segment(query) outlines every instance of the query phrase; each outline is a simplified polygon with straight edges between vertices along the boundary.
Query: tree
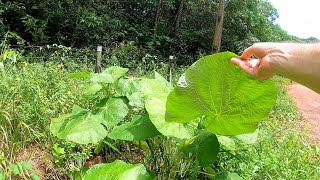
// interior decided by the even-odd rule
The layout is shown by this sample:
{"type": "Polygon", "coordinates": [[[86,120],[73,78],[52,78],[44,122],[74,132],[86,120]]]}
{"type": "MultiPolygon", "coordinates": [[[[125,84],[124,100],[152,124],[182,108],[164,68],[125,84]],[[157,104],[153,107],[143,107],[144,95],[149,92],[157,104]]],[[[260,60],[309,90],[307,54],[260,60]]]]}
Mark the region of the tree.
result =
{"type": "Polygon", "coordinates": [[[156,34],[157,36],[158,25],[161,18],[162,7],[163,5],[163,0],[159,0],[157,7],[156,13],[154,26],[153,33],[153,39],[155,39],[156,34]]]}
{"type": "Polygon", "coordinates": [[[213,42],[212,53],[218,53],[220,51],[221,43],[222,34],[223,28],[224,10],[224,6],[225,2],[224,0],[219,0],[219,7],[217,16],[216,20],[216,24],[214,34],[214,38],[213,42]]]}
{"type": "Polygon", "coordinates": [[[177,37],[179,32],[179,29],[181,21],[183,7],[185,3],[185,0],[181,0],[179,6],[179,8],[177,14],[175,18],[175,24],[174,33],[175,37],[177,37]]]}

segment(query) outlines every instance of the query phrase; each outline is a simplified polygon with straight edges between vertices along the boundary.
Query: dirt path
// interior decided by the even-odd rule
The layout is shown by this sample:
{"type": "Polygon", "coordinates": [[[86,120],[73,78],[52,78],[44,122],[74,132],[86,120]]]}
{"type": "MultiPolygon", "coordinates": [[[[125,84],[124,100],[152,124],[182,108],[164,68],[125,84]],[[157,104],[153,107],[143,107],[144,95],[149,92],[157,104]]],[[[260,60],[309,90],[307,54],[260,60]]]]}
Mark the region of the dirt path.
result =
{"type": "Polygon", "coordinates": [[[313,91],[299,84],[292,84],[294,85],[289,85],[288,92],[289,94],[293,99],[296,103],[298,112],[304,115],[305,119],[306,120],[301,122],[301,126],[305,128],[310,131],[310,139],[312,143],[319,143],[320,141],[320,95],[313,91]]]}

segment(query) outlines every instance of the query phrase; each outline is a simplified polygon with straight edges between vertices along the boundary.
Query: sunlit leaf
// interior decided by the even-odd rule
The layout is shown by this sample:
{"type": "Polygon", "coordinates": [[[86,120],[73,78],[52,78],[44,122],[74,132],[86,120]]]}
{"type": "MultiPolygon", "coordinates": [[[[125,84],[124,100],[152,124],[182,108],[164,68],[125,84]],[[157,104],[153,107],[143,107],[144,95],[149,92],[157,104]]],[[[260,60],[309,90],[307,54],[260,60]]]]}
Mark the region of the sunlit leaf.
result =
{"type": "Polygon", "coordinates": [[[125,162],[118,160],[114,161],[114,162],[106,164],[98,164],[89,169],[84,177],[85,180],[94,180],[125,180],[129,179],[140,180],[150,180],[152,179],[150,175],[148,173],[145,167],[141,164],[136,164],[134,165],[125,163],[125,162]]]}
{"type": "Polygon", "coordinates": [[[63,139],[81,144],[87,144],[91,143],[96,144],[107,136],[107,132],[103,125],[104,119],[98,115],[94,115],[88,111],[87,111],[76,106],[74,106],[72,114],[66,114],[52,120],[50,126],[50,131],[56,136],[61,139],[63,139]]]}
{"type": "Polygon", "coordinates": [[[252,133],[256,130],[259,122],[267,118],[271,109],[275,102],[277,94],[272,80],[259,81],[252,78],[230,62],[231,58],[236,56],[235,54],[228,52],[207,56],[202,58],[187,69],[184,75],[180,79],[176,88],[169,94],[166,106],[166,121],[184,123],[190,122],[200,117],[204,117],[202,124],[204,125],[207,130],[215,134],[224,135],[235,135],[252,133]]]}

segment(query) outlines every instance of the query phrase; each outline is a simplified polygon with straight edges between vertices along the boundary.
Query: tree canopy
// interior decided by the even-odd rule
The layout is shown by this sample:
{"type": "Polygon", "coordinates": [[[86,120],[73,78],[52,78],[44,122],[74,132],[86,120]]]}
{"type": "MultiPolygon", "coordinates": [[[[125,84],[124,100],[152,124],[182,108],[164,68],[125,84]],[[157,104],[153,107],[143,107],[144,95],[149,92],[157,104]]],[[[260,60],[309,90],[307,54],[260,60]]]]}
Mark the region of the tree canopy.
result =
{"type": "MultiPolygon", "coordinates": [[[[82,0],[58,0],[54,1],[44,0],[33,0],[27,1],[21,0],[7,1],[0,2],[0,32],[2,36],[7,32],[11,32],[34,45],[57,44],[74,47],[85,47],[100,44],[109,47],[125,42],[133,42],[137,47],[144,48],[163,55],[174,54],[178,56],[190,55],[194,56],[200,53],[210,53],[212,48],[212,39],[218,8],[219,0],[127,0],[123,1],[115,0],[92,0],[88,1],[82,0]]],[[[297,38],[290,35],[274,22],[278,16],[277,10],[267,0],[225,0],[225,12],[222,41],[222,50],[227,50],[235,52],[239,52],[254,42],[265,41],[274,41],[293,40],[297,38]]]]}

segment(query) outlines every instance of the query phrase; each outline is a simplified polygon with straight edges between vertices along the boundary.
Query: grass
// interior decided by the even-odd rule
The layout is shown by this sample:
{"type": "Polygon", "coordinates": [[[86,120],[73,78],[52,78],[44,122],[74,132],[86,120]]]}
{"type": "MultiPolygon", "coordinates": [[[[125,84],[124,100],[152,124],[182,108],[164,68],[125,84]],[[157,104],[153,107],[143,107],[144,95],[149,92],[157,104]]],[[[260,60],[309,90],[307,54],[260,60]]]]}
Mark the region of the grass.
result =
{"type": "MultiPolygon", "coordinates": [[[[81,70],[78,65],[70,63],[69,70],[61,69],[54,63],[47,63],[45,67],[43,64],[31,64],[24,70],[8,68],[1,76],[0,85],[0,175],[13,178],[10,166],[22,160],[17,158],[23,151],[31,147],[39,147],[46,156],[44,163],[47,167],[45,178],[51,179],[71,176],[72,172],[77,172],[93,154],[92,149],[95,147],[78,145],[58,140],[50,134],[49,127],[51,119],[70,111],[73,104],[80,104],[90,109],[90,102],[80,97],[85,79],[69,79],[68,75],[72,72],[81,70]]],[[[300,131],[298,124],[299,118],[294,105],[282,84],[289,84],[289,81],[280,77],[275,77],[275,81],[279,86],[278,101],[274,107],[269,119],[261,124],[259,130],[259,141],[255,144],[249,145],[238,142],[237,149],[233,152],[226,151],[221,153],[216,163],[211,168],[217,173],[226,171],[235,172],[245,179],[319,179],[320,170],[319,153],[316,147],[308,144],[306,133],[300,131]]],[[[158,174],[157,179],[205,178],[210,173],[197,167],[192,156],[184,155],[177,150],[175,142],[171,139],[164,137],[158,137],[150,140],[145,146],[152,146],[152,152],[145,151],[144,161],[148,169],[152,170],[158,174]]],[[[143,68],[139,68],[135,71],[130,73],[136,76],[151,74],[144,72],[143,68]]],[[[173,81],[176,81],[184,68],[179,68],[173,72],[173,81]]],[[[167,66],[161,68],[162,74],[167,74],[167,66]]],[[[125,147],[129,143],[123,143],[125,147]]]]}

